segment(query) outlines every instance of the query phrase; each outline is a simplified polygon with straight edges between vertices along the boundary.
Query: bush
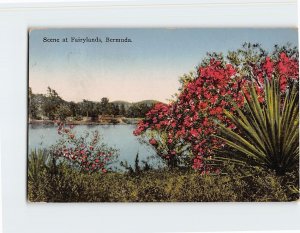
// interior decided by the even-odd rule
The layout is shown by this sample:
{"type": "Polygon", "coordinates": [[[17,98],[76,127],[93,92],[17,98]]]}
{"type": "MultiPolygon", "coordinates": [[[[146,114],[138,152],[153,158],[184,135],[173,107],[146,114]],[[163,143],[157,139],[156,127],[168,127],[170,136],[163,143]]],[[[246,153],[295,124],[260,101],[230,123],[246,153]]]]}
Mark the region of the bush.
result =
{"type": "Polygon", "coordinates": [[[280,85],[274,78],[271,82],[267,81],[264,91],[265,104],[260,104],[258,100],[258,95],[254,87],[250,86],[248,90],[250,94],[247,100],[244,111],[237,108],[238,113],[236,115],[226,111],[226,115],[237,128],[239,132],[235,132],[223,125],[219,125],[222,129],[223,137],[219,137],[232,148],[235,149],[235,153],[228,152],[228,158],[233,162],[243,163],[249,166],[257,166],[275,171],[278,175],[282,175],[288,172],[297,171],[299,168],[299,116],[298,93],[297,87],[294,84],[288,92],[283,95],[280,94],[280,85]]]}
{"type": "Polygon", "coordinates": [[[120,123],[121,122],[117,119],[112,118],[112,119],[109,120],[109,123],[115,125],[120,123]]]}
{"type": "Polygon", "coordinates": [[[118,156],[118,150],[113,147],[109,147],[107,144],[103,143],[103,139],[97,130],[93,131],[90,133],[87,132],[83,135],[76,135],[76,131],[73,130],[73,126],[67,126],[62,122],[58,122],[58,127],[57,131],[60,136],[60,138],[56,144],[51,146],[50,152],[55,159],[60,159],[67,162],[74,167],[82,171],[89,172],[107,172],[109,166],[118,156]]]}
{"type": "Polygon", "coordinates": [[[81,116],[75,116],[74,119],[76,121],[82,121],[83,119],[83,117],[81,116]]]}

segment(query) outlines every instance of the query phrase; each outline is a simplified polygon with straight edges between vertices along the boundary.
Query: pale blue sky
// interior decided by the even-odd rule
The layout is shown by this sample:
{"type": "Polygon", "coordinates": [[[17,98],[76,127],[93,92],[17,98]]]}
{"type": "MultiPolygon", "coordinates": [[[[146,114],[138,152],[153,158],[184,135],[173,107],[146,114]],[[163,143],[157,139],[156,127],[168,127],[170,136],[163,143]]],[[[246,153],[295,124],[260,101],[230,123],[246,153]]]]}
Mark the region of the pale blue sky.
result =
{"type": "Polygon", "coordinates": [[[47,86],[55,89],[66,100],[80,101],[84,99],[98,101],[104,96],[112,100],[124,100],[132,102],[147,99],[156,99],[164,102],[174,94],[179,86],[178,79],[183,74],[193,70],[201,61],[207,52],[221,52],[225,53],[229,50],[234,50],[241,47],[244,42],[260,43],[265,49],[270,51],[275,44],[283,45],[289,42],[293,45],[298,45],[297,29],[202,29],[197,29],[48,29],[34,30],[30,32],[29,59],[29,84],[32,88],[34,93],[45,93],[47,86]],[[43,43],[43,37],[56,38],[73,37],[100,37],[105,41],[105,37],[118,38],[123,38],[127,37],[132,39],[132,43],[79,43],[43,43]]]}

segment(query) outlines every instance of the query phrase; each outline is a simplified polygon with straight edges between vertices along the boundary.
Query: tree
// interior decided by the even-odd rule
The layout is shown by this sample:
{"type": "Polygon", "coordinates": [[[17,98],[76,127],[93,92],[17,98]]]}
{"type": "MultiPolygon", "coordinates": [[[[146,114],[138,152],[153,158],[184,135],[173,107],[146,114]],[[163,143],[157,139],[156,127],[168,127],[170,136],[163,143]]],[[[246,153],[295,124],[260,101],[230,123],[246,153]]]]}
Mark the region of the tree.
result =
{"type": "Polygon", "coordinates": [[[72,111],[70,109],[69,105],[66,103],[62,103],[64,104],[60,104],[57,110],[58,119],[62,120],[62,121],[66,120],[67,117],[72,115],[72,111]]]}
{"type": "Polygon", "coordinates": [[[105,97],[103,97],[100,102],[100,110],[101,114],[106,115],[104,114],[108,114],[110,110],[109,107],[110,109],[109,99],[105,97]]]}
{"type": "Polygon", "coordinates": [[[120,106],[120,115],[125,116],[126,114],[125,106],[126,105],[122,104],[120,106]]]}
{"type": "Polygon", "coordinates": [[[60,105],[63,101],[56,91],[55,90],[48,87],[46,97],[42,107],[44,113],[49,119],[54,120],[57,113],[57,111],[60,105]]]}
{"type": "Polygon", "coordinates": [[[126,112],[126,116],[129,117],[137,118],[140,117],[142,118],[145,117],[146,113],[155,105],[153,104],[139,103],[135,103],[131,105],[126,112]]]}
{"type": "Polygon", "coordinates": [[[101,106],[100,102],[96,102],[94,105],[94,111],[96,116],[100,115],[101,113],[101,106]]]}
{"type": "Polygon", "coordinates": [[[78,104],[74,103],[76,102],[71,101],[70,103],[69,101],[69,106],[71,113],[72,116],[74,117],[78,115],[79,113],[79,108],[78,104]]]}
{"type": "Polygon", "coordinates": [[[153,108],[154,104],[150,104],[142,103],[140,105],[139,103],[138,109],[139,109],[138,113],[136,117],[145,117],[148,112],[153,108]]]}
{"type": "Polygon", "coordinates": [[[80,104],[81,111],[83,114],[84,115],[88,117],[89,117],[91,112],[92,112],[93,108],[93,102],[88,100],[83,99],[83,100],[80,104]]]}
{"type": "Polygon", "coordinates": [[[39,118],[38,117],[38,102],[36,100],[35,96],[32,91],[31,87],[29,87],[28,95],[29,99],[28,102],[29,100],[29,117],[35,119],[39,118]]]}
{"type": "Polygon", "coordinates": [[[115,116],[120,114],[120,112],[119,105],[117,104],[111,104],[112,112],[113,115],[115,116]]]}

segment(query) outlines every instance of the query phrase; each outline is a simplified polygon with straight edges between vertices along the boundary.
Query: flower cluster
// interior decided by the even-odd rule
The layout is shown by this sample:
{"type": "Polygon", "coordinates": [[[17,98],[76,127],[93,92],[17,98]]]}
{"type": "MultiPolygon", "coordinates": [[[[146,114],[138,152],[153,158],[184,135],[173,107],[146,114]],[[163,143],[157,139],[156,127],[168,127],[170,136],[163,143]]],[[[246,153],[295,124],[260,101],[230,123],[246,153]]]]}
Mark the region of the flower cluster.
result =
{"type": "Polygon", "coordinates": [[[288,57],[286,53],[282,52],[276,57],[272,58],[268,56],[265,59],[262,63],[254,66],[253,69],[254,76],[258,77],[257,78],[258,84],[261,90],[263,88],[266,77],[269,81],[273,78],[277,78],[279,81],[281,93],[282,91],[283,95],[288,88],[291,83],[291,82],[298,81],[299,73],[299,66],[298,59],[290,57],[288,57]]]}
{"type": "Polygon", "coordinates": [[[218,122],[234,130],[238,130],[226,117],[224,110],[234,112],[236,104],[240,108],[245,104],[244,95],[248,97],[247,88],[250,83],[254,84],[259,95],[259,102],[264,103],[264,97],[262,92],[265,81],[274,78],[279,78],[281,91],[284,93],[287,87],[288,80],[298,80],[298,61],[288,57],[285,53],[281,53],[278,58],[265,57],[259,64],[255,64],[252,68],[253,78],[245,77],[239,66],[234,66],[225,62],[224,59],[211,59],[209,63],[198,68],[197,77],[184,84],[179,95],[175,101],[168,104],[159,103],[155,105],[153,109],[148,112],[145,119],[140,121],[134,133],[136,135],[147,135],[149,142],[156,150],[158,155],[171,164],[178,166],[181,158],[188,156],[188,163],[196,170],[200,170],[203,172],[208,172],[213,169],[205,163],[205,159],[211,158],[214,154],[215,150],[223,146],[223,142],[214,136],[219,134],[218,122]]]}
{"type": "MultiPolygon", "coordinates": [[[[179,155],[177,148],[180,144],[183,149],[185,144],[189,147],[184,149],[189,151],[192,156],[192,167],[195,169],[200,169],[204,167],[203,158],[211,156],[214,148],[219,147],[222,142],[213,137],[217,130],[216,121],[221,121],[226,123],[226,119],[224,113],[224,109],[233,110],[232,100],[240,106],[244,103],[244,98],[240,91],[240,89],[244,82],[236,76],[236,71],[232,65],[212,59],[209,65],[204,67],[200,67],[198,71],[198,77],[184,86],[182,91],[176,101],[167,105],[160,103],[156,105],[147,115],[145,120],[140,122],[134,133],[138,135],[148,130],[163,131],[167,132],[166,146],[159,145],[165,141],[150,138],[150,143],[160,149],[163,148],[165,153],[159,151],[159,155],[165,159],[170,160],[179,155]]],[[[227,125],[233,128],[233,125],[227,125]]]]}
{"type": "Polygon", "coordinates": [[[56,145],[52,146],[51,150],[53,154],[56,158],[62,158],[66,160],[71,164],[75,166],[84,171],[93,172],[99,172],[106,173],[109,165],[117,155],[117,150],[113,148],[107,147],[105,144],[101,143],[100,144],[101,138],[98,131],[92,132],[92,137],[89,137],[88,133],[83,136],[77,137],[73,129],[73,126],[68,126],[61,122],[57,121],[56,123],[58,127],[57,132],[61,137],[56,145]]]}

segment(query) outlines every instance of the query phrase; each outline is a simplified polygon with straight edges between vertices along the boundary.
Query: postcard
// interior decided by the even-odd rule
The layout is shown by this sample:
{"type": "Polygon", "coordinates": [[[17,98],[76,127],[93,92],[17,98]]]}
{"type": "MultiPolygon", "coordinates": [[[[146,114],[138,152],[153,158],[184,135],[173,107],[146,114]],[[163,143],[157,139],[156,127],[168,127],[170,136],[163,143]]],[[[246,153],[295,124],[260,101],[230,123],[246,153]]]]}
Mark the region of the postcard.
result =
{"type": "Polygon", "coordinates": [[[294,201],[299,199],[299,74],[298,31],[292,28],[56,28],[31,28],[29,32],[28,103],[28,118],[27,197],[29,202],[249,202],[294,201]]]}

